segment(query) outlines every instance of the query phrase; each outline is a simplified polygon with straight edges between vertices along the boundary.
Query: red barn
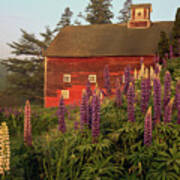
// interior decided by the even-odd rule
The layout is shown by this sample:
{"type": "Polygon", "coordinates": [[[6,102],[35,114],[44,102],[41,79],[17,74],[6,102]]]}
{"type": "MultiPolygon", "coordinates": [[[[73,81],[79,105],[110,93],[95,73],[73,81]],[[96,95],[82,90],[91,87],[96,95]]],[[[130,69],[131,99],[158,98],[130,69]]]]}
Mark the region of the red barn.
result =
{"type": "Polygon", "coordinates": [[[150,22],[150,13],[152,10],[151,4],[140,4],[131,6],[131,20],[126,24],[109,24],[97,25],[75,26],[69,26],[64,28],[55,38],[45,53],[45,76],[44,93],[45,107],[52,107],[58,105],[60,95],[63,94],[66,104],[73,103],[78,103],[81,97],[81,92],[87,82],[88,78],[93,87],[97,83],[102,89],[103,85],[103,70],[105,65],[109,65],[112,86],[114,86],[116,77],[120,75],[128,64],[130,64],[132,68],[139,66],[141,57],[143,57],[145,65],[149,65],[153,63],[154,57],[160,37],[160,32],[164,31],[168,34],[170,34],[173,24],[173,22],[150,22]]]}

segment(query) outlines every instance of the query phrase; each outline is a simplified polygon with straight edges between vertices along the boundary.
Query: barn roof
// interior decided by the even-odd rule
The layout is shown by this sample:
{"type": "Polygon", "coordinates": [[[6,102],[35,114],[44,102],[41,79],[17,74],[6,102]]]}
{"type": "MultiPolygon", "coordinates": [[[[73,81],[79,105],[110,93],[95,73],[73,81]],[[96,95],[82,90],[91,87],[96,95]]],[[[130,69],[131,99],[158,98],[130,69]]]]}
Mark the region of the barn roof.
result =
{"type": "Polygon", "coordinates": [[[160,33],[162,30],[169,34],[173,26],[173,22],[153,22],[150,28],[144,29],[131,29],[127,28],[126,24],[108,24],[98,25],[76,26],[70,26],[63,28],[59,34],[55,38],[52,42],[49,47],[45,52],[44,56],[55,57],[78,57],[111,56],[138,56],[153,55],[155,54],[160,37],[160,33]]]}

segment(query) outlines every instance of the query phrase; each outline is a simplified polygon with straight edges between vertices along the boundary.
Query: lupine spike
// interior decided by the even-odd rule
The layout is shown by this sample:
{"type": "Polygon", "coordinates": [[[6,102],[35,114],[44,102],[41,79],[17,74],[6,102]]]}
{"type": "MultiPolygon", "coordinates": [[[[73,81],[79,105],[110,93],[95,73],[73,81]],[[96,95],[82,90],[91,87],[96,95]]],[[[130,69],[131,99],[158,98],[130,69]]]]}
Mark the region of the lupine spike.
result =
{"type": "Polygon", "coordinates": [[[141,110],[144,114],[146,112],[147,104],[148,106],[146,99],[147,99],[146,95],[147,97],[147,85],[146,80],[144,77],[141,81],[141,110]]]}
{"type": "Polygon", "coordinates": [[[157,76],[156,78],[155,76],[153,86],[154,94],[153,92],[154,96],[154,112],[155,124],[160,122],[161,112],[161,85],[160,80],[157,76]]]}
{"type": "Polygon", "coordinates": [[[151,145],[152,141],[152,109],[150,106],[147,112],[145,117],[144,130],[144,145],[149,146],[151,145]]]}
{"type": "Polygon", "coordinates": [[[95,95],[93,96],[92,105],[92,137],[93,143],[97,143],[100,132],[100,103],[99,96],[95,95]]]}
{"type": "Polygon", "coordinates": [[[125,69],[124,74],[125,79],[124,90],[125,95],[126,94],[128,90],[130,81],[131,81],[130,67],[131,66],[127,66],[125,69]]]}
{"type": "Polygon", "coordinates": [[[32,139],[31,124],[31,108],[29,100],[27,100],[25,105],[24,114],[24,143],[29,146],[33,145],[32,144],[32,139]]]}
{"type": "Polygon", "coordinates": [[[9,171],[10,169],[10,144],[9,135],[8,128],[6,124],[6,122],[2,122],[2,123],[0,127],[0,174],[5,174],[5,171],[9,171]]]}
{"type": "Polygon", "coordinates": [[[87,97],[86,99],[86,112],[87,122],[89,129],[91,129],[92,121],[92,96],[88,99],[87,97]]]}
{"type": "Polygon", "coordinates": [[[127,93],[127,99],[128,105],[127,106],[128,110],[127,108],[128,116],[128,121],[133,122],[135,121],[135,112],[134,108],[135,98],[135,94],[133,82],[132,84],[131,82],[127,93]]]}
{"type": "Polygon", "coordinates": [[[107,95],[111,95],[112,91],[111,93],[111,89],[110,78],[109,67],[107,64],[104,69],[104,86],[106,90],[107,95]]]}
{"type": "Polygon", "coordinates": [[[165,75],[164,86],[164,109],[168,103],[170,99],[171,93],[171,75],[169,71],[167,71],[165,75]]]}
{"type": "Polygon", "coordinates": [[[171,121],[172,111],[174,99],[175,98],[171,98],[171,99],[167,105],[166,105],[164,113],[164,123],[170,123],[171,121]]]}
{"type": "Polygon", "coordinates": [[[58,130],[61,131],[63,133],[67,132],[66,131],[66,126],[64,117],[65,115],[65,109],[64,100],[63,96],[61,96],[59,105],[58,110],[58,125],[59,123],[58,130]]]}
{"type": "Polygon", "coordinates": [[[90,85],[89,79],[86,86],[86,91],[88,98],[91,96],[92,96],[91,83],[90,85]]]}

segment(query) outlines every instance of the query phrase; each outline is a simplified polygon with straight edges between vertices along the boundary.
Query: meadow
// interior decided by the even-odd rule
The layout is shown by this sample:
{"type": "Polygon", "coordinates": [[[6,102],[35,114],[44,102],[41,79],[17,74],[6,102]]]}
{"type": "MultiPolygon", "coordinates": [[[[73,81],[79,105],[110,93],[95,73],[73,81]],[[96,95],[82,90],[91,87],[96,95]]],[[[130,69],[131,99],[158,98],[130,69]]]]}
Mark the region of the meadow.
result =
{"type": "Polygon", "coordinates": [[[27,101],[25,107],[11,108],[1,107],[0,112],[1,134],[3,129],[7,124],[9,135],[8,132],[4,141],[2,135],[0,141],[0,167],[1,179],[11,180],[47,180],[102,180],[142,180],[146,179],[165,180],[178,180],[180,176],[180,78],[180,58],[176,58],[168,60],[161,65],[157,63],[152,68],[147,68],[141,62],[141,70],[132,72],[129,66],[124,70],[124,78],[117,79],[116,89],[112,91],[110,84],[108,68],[104,71],[105,85],[104,99],[100,99],[100,95],[101,89],[97,87],[93,92],[88,85],[83,93],[80,106],[71,105],[65,106],[62,97],[58,108],[41,108],[37,106],[33,106],[27,101]]]}

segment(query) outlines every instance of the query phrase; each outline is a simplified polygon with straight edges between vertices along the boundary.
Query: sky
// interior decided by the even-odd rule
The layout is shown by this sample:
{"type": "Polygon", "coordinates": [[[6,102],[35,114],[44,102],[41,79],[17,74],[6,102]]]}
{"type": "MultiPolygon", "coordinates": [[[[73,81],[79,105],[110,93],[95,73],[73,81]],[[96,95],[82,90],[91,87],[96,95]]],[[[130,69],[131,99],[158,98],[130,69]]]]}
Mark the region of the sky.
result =
{"type": "MultiPolygon", "coordinates": [[[[21,35],[20,29],[23,29],[30,33],[33,33],[37,35],[45,30],[45,27],[48,26],[52,29],[55,27],[66,7],[70,7],[74,14],[73,17],[73,22],[79,13],[84,11],[86,7],[90,0],[0,0],[0,58],[7,58],[10,54],[10,49],[7,44],[13,41],[17,41],[20,39],[21,35]]],[[[174,20],[177,8],[180,7],[180,0],[133,0],[133,4],[144,3],[151,3],[153,11],[151,15],[151,21],[170,21],[174,20]]],[[[112,22],[116,23],[119,10],[123,8],[123,4],[126,0],[112,0],[112,6],[113,4],[112,10],[115,16],[112,22]]]]}

